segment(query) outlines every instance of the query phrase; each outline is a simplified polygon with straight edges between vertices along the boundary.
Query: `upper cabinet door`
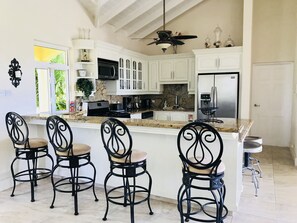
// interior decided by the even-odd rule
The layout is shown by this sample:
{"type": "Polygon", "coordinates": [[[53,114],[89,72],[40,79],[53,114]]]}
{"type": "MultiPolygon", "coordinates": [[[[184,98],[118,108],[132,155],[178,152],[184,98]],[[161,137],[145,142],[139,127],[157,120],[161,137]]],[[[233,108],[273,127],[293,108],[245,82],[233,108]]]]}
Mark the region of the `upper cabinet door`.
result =
{"type": "Polygon", "coordinates": [[[174,60],[174,64],[173,77],[174,81],[187,81],[188,71],[188,59],[184,59],[186,58],[182,59],[176,59],[174,60]]]}
{"type": "Polygon", "coordinates": [[[181,59],[170,59],[160,60],[159,77],[160,82],[165,82],[169,83],[174,82],[183,82],[187,83],[188,67],[188,60],[187,58],[183,58],[181,59]]]}
{"type": "Polygon", "coordinates": [[[194,58],[190,58],[189,60],[188,69],[189,67],[188,74],[188,90],[189,94],[194,94],[195,92],[196,75],[195,72],[195,60],[194,58]]]}
{"type": "Polygon", "coordinates": [[[149,78],[148,85],[148,92],[151,94],[161,94],[163,90],[163,85],[160,84],[159,79],[159,61],[157,60],[152,60],[147,64],[149,64],[148,71],[148,80],[149,78]]]}
{"type": "Polygon", "coordinates": [[[241,55],[237,53],[232,53],[228,54],[220,55],[218,63],[218,68],[221,70],[238,69],[240,69],[241,65],[241,55]]]}
{"type": "Polygon", "coordinates": [[[194,51],[196,58],[197,67],[197,71],[201,73],[214,72],[218,71],[221,72],[236,71],[240,71],[241,69],[241,61],[242,47],[230,47],[228,48],[222,48],[204,49],[194,50],[194,51]]]}
{"type": "Polygon", "coordinates": [[[201,55],[197,56],[197,59],[199,71],[200,71],[217,70],[217,66],[218,56],[216,55],[201,55]]]}
{"type": "Polygon", "coordinates": [[[173,61],[171,60],[160,60],[160,65],[159,80],[162,81],[172,81],[173,77],[173,61]]]}

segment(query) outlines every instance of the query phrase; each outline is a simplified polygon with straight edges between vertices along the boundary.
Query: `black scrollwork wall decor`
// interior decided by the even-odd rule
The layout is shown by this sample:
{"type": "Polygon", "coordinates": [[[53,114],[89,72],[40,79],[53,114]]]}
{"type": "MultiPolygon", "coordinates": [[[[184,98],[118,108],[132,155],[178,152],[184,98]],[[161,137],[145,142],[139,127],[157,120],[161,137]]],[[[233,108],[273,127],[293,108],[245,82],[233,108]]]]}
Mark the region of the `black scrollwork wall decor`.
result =
{"type": "Polygon", "coordinates": [[[20,83],[22,76],[22,71],[20,70],[21,66],[20,66],[18,61],[14,58],[11,62],[10,66],[9,64],[9,69],[8,73],[13,86],[17,87],[20,83]]]}

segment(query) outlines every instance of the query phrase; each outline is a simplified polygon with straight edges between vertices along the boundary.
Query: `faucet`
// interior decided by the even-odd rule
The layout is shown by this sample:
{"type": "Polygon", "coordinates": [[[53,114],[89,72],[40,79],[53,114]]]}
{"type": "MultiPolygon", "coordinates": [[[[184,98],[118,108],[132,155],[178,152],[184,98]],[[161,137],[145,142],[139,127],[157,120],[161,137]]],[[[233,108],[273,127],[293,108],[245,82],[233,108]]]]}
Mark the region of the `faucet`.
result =
{"type": "Polygon", "coordinates": [[[179,108],[178,101],[178,96],[176,94],[175,99],[175,103],[173,107],[175,109],[179,108]]]}
{"type": "Polygon", "coordinates": [[[167,109],[167,101],[166,100],[164,101],[163,110],[165,110],[167,109]]]}

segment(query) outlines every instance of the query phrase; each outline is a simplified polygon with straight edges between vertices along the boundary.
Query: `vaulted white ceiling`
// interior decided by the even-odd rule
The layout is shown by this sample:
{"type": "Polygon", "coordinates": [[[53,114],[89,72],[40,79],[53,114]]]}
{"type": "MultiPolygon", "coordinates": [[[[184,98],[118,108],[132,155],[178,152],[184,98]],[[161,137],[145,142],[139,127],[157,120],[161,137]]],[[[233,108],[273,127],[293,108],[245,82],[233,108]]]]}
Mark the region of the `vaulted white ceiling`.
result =
{"type": "MultiPolygon", "coordinates": [[[[163,0],[78,0],[94,23],[96,27],[107,25],[111,25],[114,29],[114,31],[124,30],[130,38],[143,38],[162,27],[163,23],[163,0]]],[[[206,0],[165,0],[165,13],[166,17],[165,24],[171,21],[188,10],[206,0]]]]}

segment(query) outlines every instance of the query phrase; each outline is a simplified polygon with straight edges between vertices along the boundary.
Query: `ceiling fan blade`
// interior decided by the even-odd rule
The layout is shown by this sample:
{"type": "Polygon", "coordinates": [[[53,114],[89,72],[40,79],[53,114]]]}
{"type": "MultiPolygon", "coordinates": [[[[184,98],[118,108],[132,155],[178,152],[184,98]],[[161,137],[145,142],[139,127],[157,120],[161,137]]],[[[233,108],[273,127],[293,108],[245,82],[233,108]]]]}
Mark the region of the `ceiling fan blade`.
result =
{"type": "Polygon", "coordinates": [[[185,43],[181,41],[174,38],[171,38],[172,45],[182,45],[185,43]]]}
{"type": "Polygon", "coordinates": [[[178,36],[173,36],[173,38],[178,39],[191,39],[198,38],[197,35],[176,35],[178,36]]]}
{"type": "Polygon", "coordinates": [[[130,37],[130,39],[135,40],[149,39],[157,40],[157,38],[153,37],[146,37],[142,38],[138,37],[140,38],[136,37],[130,37]]]}

